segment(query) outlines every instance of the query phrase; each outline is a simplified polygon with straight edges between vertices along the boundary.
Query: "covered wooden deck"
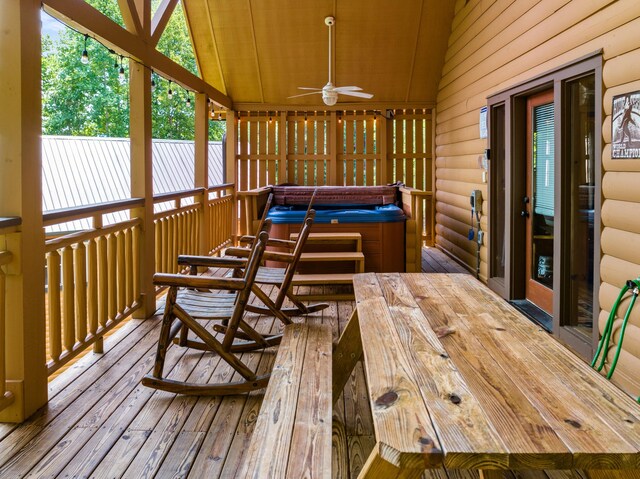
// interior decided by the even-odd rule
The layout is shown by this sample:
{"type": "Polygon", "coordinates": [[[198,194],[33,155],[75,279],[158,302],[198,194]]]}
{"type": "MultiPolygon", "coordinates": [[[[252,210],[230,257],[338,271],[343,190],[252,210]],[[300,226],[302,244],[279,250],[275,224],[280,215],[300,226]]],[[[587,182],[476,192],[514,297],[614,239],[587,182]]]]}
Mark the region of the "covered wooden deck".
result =
{"type": "MultiPolygon", "coordinates": [[[[88,354],[50,382],[50,403],[21,425],[0,424],[0,477],[93,477],[97,478],[184,477],[230,478],[235,476],[249,441],[264,393],[221,398],[187,397],[152,390],[140,385],[140,379],[153,365],[160,315],[147,320],[130,320],[105,340],[105,355],[88,354]]],[[[374,434],[362,368],[359,364],[334,412],[333,431],[333,478],[355,478],[374,444],[374,434]]],[[[173,377],[203,382],[231,380],[231,368],[213,355],[175,347],[169,350],[167,361],[173,377]]],[[[336,340],[355,306],[352,301],[331,302],[331,307],[306,319],[332,325],[336,340]]],[[[463,272],[462,268],[436,249],[423,249],[423,270],[430,272],[463,272]]],[[[247,363],[267,371],[275,357],[273,350],[262,353],[247,353],[247,363]]],[[[281,325],[271,317],[253,315],[252,319],[260,330],[277,330],[281,325]]],[[[447,477],[443,471],[432,477],[447,477]]],[[[448,477],[459,477],[452,472],[448,477]]]]}

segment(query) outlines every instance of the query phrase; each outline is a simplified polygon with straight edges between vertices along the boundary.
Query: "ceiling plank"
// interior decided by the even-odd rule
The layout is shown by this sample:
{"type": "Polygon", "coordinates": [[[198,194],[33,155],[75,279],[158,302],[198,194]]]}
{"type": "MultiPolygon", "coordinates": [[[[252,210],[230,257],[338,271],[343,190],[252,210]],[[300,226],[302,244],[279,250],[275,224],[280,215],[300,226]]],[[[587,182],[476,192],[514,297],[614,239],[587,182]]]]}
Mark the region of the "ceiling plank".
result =
{"type": "Polygon", "coordinates": [[[420,36],[420,32],[422,23],[422,19],[424,8],[424,0],[420,4],[419,10],[419,14],[417,16],[417,27],[415,37],[414,47],[413,52],[413,57],[410,68],[409,77],[405,99],[408,103],[410,97],[411,89],[414,73],[417,55],[418,51],[418,47],[420,36]]]}
{"type": "Polygon", "coordinates": [[[212,101],[218,105],[227,108],[233,108],[233,103],[231,99],[194,74],[156,50],[154,46],[145,38],[128,31],[82,0],[43,0],[43,4],[47,13],[62,20],[82,33],[87,33],[118,53],[125,55],[153,69],[160,74],[185,88],[207,94],[212,101]]]}
{"type": "Polygon", "coordinates": [[[162,0],[162,3],[160,4],[153,17],[151,27],[151,41],[152,45],[156,46],[162,36],[177,4],[178,0],[162,0]]]}
{"type": "Polygon", "coordinates": [[[258,55],[258,48],[256,40],[256,34],[255,30],[251,0],[247,0],[248,4],[248,9],[249,19],[251,27],[251,33],[253,42],[254,56],[256,64],[257,73],[258,73],[257,77],[261,100],[264,104],[264,92],[262,80],[262,76],[260,68],[260,63],[258,55]]]}
{"type": "Polygon", "coordinates": [[[131,32],[141,36],[145,34],[140,18],[135,0],[118,0],[120,11],[125,24],[125,27],[131,32]]]}
{"type": "Polygon", "coordinates": [[[220,53],[218,47],[218,42],[216,41],[216,37],[215,30],[213,24],[210,8],[208,3],[206,3],[206,8],[208,15],[208,22],[210,30],[212,35],[214,47],[216,63],[219,71],[220,76],[225,92],[228,92],[228,88],[220,58],[220,53]]]}

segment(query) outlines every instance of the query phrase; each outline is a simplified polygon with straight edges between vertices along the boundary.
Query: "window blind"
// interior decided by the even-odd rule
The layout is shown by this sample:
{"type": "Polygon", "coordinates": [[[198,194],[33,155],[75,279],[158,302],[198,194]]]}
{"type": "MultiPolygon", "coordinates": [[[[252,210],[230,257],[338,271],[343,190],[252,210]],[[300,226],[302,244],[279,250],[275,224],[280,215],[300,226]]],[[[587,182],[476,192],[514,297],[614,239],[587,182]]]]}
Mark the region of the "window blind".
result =
{"type": "Polygon", "coordinates": [[[551,103],[534,107],[533,112],[533,145],[534,193],[534,212],[541,215],[554,216],[554,104],[551,103]]]}

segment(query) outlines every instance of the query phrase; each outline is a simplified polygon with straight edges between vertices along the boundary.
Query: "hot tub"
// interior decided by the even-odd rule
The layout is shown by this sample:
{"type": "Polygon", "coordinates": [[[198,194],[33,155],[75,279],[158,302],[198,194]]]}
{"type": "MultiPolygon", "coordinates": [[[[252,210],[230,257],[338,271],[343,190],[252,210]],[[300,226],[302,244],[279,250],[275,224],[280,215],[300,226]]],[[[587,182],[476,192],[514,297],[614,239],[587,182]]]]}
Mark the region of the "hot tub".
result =
{"type": "MultiPolygon", "coordinates": [[[[312,229],[313,233],[334,232],[338,233],[357,232],[362,235],[362,251],[365,256],[365,272],[397,272],[404,271],[404,248],[398,245],[404,245],[405,223],[406,217],[402,209],[393,204],[378,205],[334,204],[327,205],[313,204],[316,215],[312,229]]],[[[305,205],[293,204],[295,205],[275,205],[269,211],[268,216],[272,221],[271,238],[289,239],[290,234],[298,232],[307,209],[305,205]]],[[[298,266],[301,273],[335,272],[354,272],[352,263],[324,265],[303,263],[298,266]],[[331,271],[319,271],[323,267],[329,267],[331,271]]],[[[342,245],[338,245],[334,248],[324,245],[307,245],[304,251],[341,251],[342,245]]]]}

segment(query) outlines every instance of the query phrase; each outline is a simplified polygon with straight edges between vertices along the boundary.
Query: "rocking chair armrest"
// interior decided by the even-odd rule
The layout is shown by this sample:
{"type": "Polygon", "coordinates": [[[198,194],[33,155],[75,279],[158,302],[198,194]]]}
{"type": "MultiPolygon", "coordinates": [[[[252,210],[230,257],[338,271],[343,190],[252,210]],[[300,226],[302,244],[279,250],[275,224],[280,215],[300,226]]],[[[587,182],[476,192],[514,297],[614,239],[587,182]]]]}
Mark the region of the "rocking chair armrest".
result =
{"type": "MultiPolygon", "coordinates": [[[[225,250],[225,256],[231,256],[241,258],[247,258],[250,254],[251,250],[250,248],[236,247],[230,247],[225,250]]],[[[243,262],[246,263],[246,260],[242,259],[243,262]]]]}
{"type": "Polygon", "coordinates": [[[180,255],[178,258],[178,265],[198,266],[217,267],[231,268],[246,267],[246,260],[241,258],[214,257],[202,256],[180,255]]]}
{"type": "Polygon", "coordinates": [[[288,263],[292,263],[295,257],[292,253],[286,253],[269,251],[265,251],[263,257],[264,260],[271,261],[275,261],[288,263]]]}
{"type": "Polygon", "coordinates": [[[245,279],[233,278],[225,278],[187,275],[162,273],[155,273],[153,279],[153,284],[163,286],[186,287],[200,289],[212,289],[235,290],[242,290],[246,285],[245,279]]]}
{"type": "MultiPolygon", "coordinates": [[[[267,241],[267,246],[281,247],[290,249],[294,249],[296,245],[296,241],[274,238],[269,238],[267,241]]],[[[252,244],[255,240],[255,236],[246,235],[239,238],[239,243],[247,243],[252,244]]]]}

